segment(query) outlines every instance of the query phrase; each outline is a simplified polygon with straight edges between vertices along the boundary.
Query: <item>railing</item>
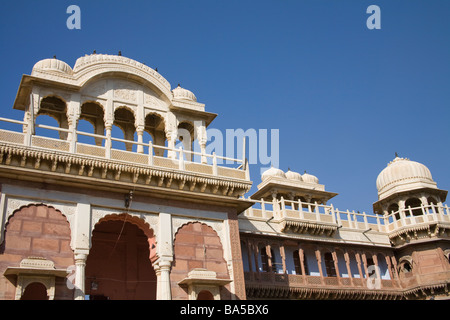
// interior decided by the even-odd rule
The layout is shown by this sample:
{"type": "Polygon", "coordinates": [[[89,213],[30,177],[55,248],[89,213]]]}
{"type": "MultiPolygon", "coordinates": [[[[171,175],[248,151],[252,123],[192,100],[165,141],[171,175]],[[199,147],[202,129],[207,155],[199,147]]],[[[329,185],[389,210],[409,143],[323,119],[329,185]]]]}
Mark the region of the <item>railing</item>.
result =
{"type": "Polygon", "coordinates": [[[422,205],[419,207],[411,207],[400,209],[396,211],[393,211],[389,214],[383,217],[386,232],[390,232],[400,228],[407,227],[418,224],[426,223],[441,222],[450,224],[450,209],[447,204],[444,205],[432,203],[426,206],[422,205]]]}
{"type": "Polygon", "coordinates": [[[294,287],[306,287],[327,288],[336,287],[353,289],[351,288],[359,289],[363,288],[368,289],[397,289],[399,286],[397,280],[385,279],[380,279],[377,285],[373,285],[374,281],[371,277],[368,284],[368,278],[333,277],[327,277],[304,275],[298,275],[281,273],[263,272],[248,272],[244,272],[245,279],[248,284],[267,284],[294,287]]]}
{"type": "Polygon", "coordinates": [[[426,206],[402,209],[385,216],[374,214],[363,213],[352,211],[342,211],[330,205],[324,205],[322,204],[288,200],[282,199],[271,202],[261,201],[255,200],[255,206],[250,208],[245,212],[245,216],[266,219],[284,220],[289,219],[295,221],[301,221],[334,224],[340,228],[356,229],[362,231],[375,231],[388,233],[400,228],[416,224],[432,222],[445,222],[450,223],[450,207],[443,205],[430,204],[426,206]],[[417,212],[422,213],[417,216],[417,212]]]}
{"type": "MultiPolygon", "coordinates": [[[[160,145],[154,145],[151,140],[147,143],[117,138],[107,135],[102,135],[85,132],[74,129],[68,129],[39,124],[35,124],[35,128],[40,128],[55,131],[61,134],[67,135],[67,139],[58,139],[26,133],[22,132],[0,129],[0,142],[5,142],[28,146],[86,155],[93,157],[123,161],[129,163],[134,163],[180,170],[216,176],[221,176],[238,179],[249,180],[249,169],[245,159],[245,155],[240,159],[231,158],[218,155],[214,152],[210,154],[181,149],[183,148],[172,148],[160,145]],[[77,141],[77,136],[85,136],[93,138],[102,143],[94,144],[82,143],[77,141]],[[124,143],[130,149],[136,146],[136,152],[119,149],[113,147],[113,141],[124,143]],[[218,165],[218,162],[230,164],[238,164],[238,167],[233,167],[218,165]],[[196,156],[200,161],[195,161],[196,156]],[[143,152],[147,149],[147,153],[143,152]]],[[[25,129],[27,122],[0,117],[0,121],[22,125],[25,129]]]]}
{"type": "Polygon", "coordinates": [[[251,217],[256,217],[268,219],[272,218],[277,218],[281,220],[291,219],[292,220],[333,224],[337,227],[341,227],[364,230],[374,229],[378,230],[382,229],[383,222],[383,218],[378,215],[347,211],[341,211],[331,205],[327,205],[315,203],[303,202],[300,200],[296,201],[286,200],[282,198],[273,202],[266,202],[263,200],[259,201],[255,200],[257,206],[248,209],[245,215],[251,217]]]}

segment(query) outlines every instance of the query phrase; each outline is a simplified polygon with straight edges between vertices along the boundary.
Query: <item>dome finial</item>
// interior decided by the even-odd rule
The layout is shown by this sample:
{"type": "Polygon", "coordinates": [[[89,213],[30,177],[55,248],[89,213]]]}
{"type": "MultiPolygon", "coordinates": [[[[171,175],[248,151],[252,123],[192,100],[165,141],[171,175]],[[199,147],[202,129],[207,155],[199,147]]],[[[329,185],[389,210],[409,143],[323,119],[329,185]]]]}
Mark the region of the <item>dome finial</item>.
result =
{"type": "Polygon", "coordinates": [[[398,157],[398,153],[396,151],[395,153],[395,157],[397,158],[398,157]]]}

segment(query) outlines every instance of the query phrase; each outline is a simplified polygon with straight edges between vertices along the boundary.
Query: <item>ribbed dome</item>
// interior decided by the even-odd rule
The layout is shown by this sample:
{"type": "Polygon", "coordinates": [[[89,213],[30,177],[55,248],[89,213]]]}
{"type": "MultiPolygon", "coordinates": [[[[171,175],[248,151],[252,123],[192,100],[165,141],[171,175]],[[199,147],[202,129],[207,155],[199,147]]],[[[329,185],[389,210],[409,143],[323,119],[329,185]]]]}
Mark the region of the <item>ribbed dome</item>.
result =
{"type": "Polygon", "coordinates": [[[277,177],[286,179],[286,175],[285,174],[282,170],[277,168],[271,167],[271,168],[267,170],[263,173],[261,177],[262,181],[263,181],[270,177],[277,177]]]}
{"type": "Polygon", "coordinates": [[[420,163],[404,158],[397,157],[392,161],[390,162],[386,168],[381,171],[377,178],[376,183],[377,188],[379,192],[383,191],[386,187],[401,183],[401,184],[413,182],[429,182],[434,183],[430,170],[424,165],[420,163]]]}
{"type": "Polygon", "coordinates": [[[173,95],[175,99],[188,100],[196,102],[197,100],[195,95],[190,91],[179,86],[178,84],[178,87],[172,90],[173,95]]]}
{"type": "Polygon", "coordinates": [[[288,170],[285,174],[286,178],[292,180],[303,181],[302,176],[301,174],[290,170],[289,168],[288,170]]]}
{"type": "Polygon", "coordinates": [[[33,71],[40,71],[44,70],[49,71],[53,71],[65,73],[70,75],[73,71],[71,67],[66,63],[63,61],[54,58],[52,59],[44,59],[36,63],[33,67],[33,71]]]}
{"type": "Polygon", "coordinates": [[[309,174],[305,172],[302,176],[303,181],[311,183],[315,183],[318,184],[319,182],[318,178],[316,176],[309,174]]]}

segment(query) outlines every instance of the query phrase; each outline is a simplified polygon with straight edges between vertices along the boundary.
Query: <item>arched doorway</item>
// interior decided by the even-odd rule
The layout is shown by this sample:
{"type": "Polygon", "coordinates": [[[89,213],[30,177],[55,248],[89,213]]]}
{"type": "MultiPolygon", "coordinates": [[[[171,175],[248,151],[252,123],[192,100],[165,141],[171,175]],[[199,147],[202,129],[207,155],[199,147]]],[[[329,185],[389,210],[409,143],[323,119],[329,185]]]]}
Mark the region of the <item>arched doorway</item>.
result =
{"type": "Polygon", "coordinates": [[[33,282],[26,287],[24,292],[22,295],[21,300],[48,300],[47,289],[42,283],[37,282],[33,282]]]}
{"type": "Polygon", "coordinates": [[[206,290],[201,290],[203,291],[200,291],[197,297],[197,300],[214,300],[214,296],[213,295],[210,291],[206,290]]]}
{"type": "Polygon", "coordinates": [[[86,293],[90,299],[135,300],[151,300],[156,299],[156,275],[150,260],[150,251],[149,244],[153,246],[153,233],[151,229],[144,230],[127,215],[121,215],[113,219],[108,219],[101,221],[96,225],[92,235],[92,246],[86,262],[86,293]]]}

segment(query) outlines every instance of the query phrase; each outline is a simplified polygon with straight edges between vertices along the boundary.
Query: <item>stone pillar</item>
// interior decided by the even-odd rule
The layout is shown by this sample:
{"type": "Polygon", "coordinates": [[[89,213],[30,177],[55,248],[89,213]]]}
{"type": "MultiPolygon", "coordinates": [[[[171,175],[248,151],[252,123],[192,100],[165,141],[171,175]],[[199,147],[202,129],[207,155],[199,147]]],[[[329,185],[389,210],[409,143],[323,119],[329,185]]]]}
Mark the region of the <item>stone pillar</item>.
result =
{"type": "Polygon", "coordinates": [[[277,197],[277,190],[272,190],[271,193],[272,197],[273,211],[273,217],[275,218],[279,211],[279,207],[277,197]]]}
{"type": "Polygon", "coordinates": [[[171,292],[170,277],[170,273],[171,265],[172,261],[168,260],[158,260],[155,270],[157,277],[157,300],[171,300],[171,292]]]}
{"type": "Polygon", "coordinates": [[[39,110],[40,95],[39,92],[40,91],[38,87],[33,87],[30,96],[30,103],[28,107],[24,114],[24,122],[26,122],[23,128],[23,132],[26,134],[25,141],[25,145],[31,145],[31,138],[35,133],[35,122],[37,114],[39,110]]]}
{"type": "Polygon", "coordinates": [[[87,257],[88,255],[84,253],[75,253],[75,286],[74,299],[77,300],[84,300],[85,298],[85,269],[87,257]]]}
{"type": "Polygon", "coordinates": [[[400,218],[402,221],[403,222],[406,216],[405,215],[405,200],[400,200],[398,206],[399,204],[399,214],[400,218]]]}
{"type": "Polygon", "coordinates": [[[364,274],[361,267],[361,257],[359,253],[355,253],[355,258],[357,262],[358,271],[359,271],[361,281],[363,278],[364,280],[364,274]]]}
{"type": "Polygon", "coordinates": [[[252,256],[254,260],[253,259],[255,266],[255,272],[258,273],[258,278],[259,276],[260,269],[258,261],[259,252],[259,249],[257,245],[253,239],[252,241],[252,249],[253,247],[252,254],[253,252],[252,256]]]}
{"type": "Polygon", "coordinates": [[[316,258],[318,265],[318,267],[321,279],[321,282],[324,286],[325,282],[325,281],[322,268],[321,261],[321,253],[319,249],[316,249],[315,252],[316,258]]]}
{"type": "Polygon", "coordinates": [[[70,152],[72,153],[76,153],[77,147],[77,141],[78,139],[76,131],[77,130],[78,120],[75,116],[71,116],[68,120],[68,124],[70,132],[68,134],[68,138],[67,138],[70,144],[70,152]]]}
{"type": "Polygon", "coordinates": [[[306,283],[306,276],[305,259],[304,260],[305,256],[304,251],[302,248],[299,248],[299,256],[301,268],[302,275],[303,279],[303,283],[306,283]]]}
{"type": "MultiPolygon", "coordinates": [[[[71,148],[71,152],[75,153],[76,151],[77,134],[76,133],[78,122],[80,116],[81,110],[81,96],[78,92],[71,95],[71,100],[68,104],[67,109],[67,115],[66,113],[67,118],[69,133],[68,131],[67,139],[70,143],[71,148]]],[[[61,123],[61,127],[63,127],[62,125],[61,123]]]]}
{"type": "MultiPolygon", "coordinates": [[[[136,130],[137,134],[137,142],[139,143],[143,143],[144,126],[138,126],[136,130]]],[[[144,151],[144,146],[140,144],[138,144],[137,147],[137,153],[143,153],[144,151]]]]}
{"type": "Polygon", "coordinates": [[[349,254],[347,250],[345,250],[344,255],[344,259],[346,264],[346,268],[349,276],[350,282],[350,283],[353,287],[353,276],[351,270],[351,263],[349,254]]]}
{"type": "Polygon", "coordinates": [[[172,225],[171,213],[159,213],[159,228],[157,237],[157,253],[159,257],[154,266],[157,277],[157,300],[171,300],[171,293],[170,272],[173,259],[173,248],[172,225]]]}
{"type": "Polygon", "coordinates": [[[81,201],[77,204],[77,208],[72,230],[71,241],[71,247],[74,251],[75,255],[75,300],[84,300],[85,292],[85,266],[90,247],[91,221],[91,205],[86,201],[81,201]]]}
{"type": "MultiPolygon", "coordinates": [[[[381,271],[379,266],[378,265],[378,258],[376,254],[373,254],[372,257],[373,262],[374,260],[375,270],[375,288],[377,289],[381,289],[382,282],[381,281],[381,275],[380,271],[381,271]]],[[[372,274],[372,278],[374,277],[372,274]]]]}
{"type": "Polygon", "coordinates": [[[266,252],[268,259],[268,272],[273,272],[274,270],[272,260],[273,258],[271,253],[272,253],[271,247],[270,244],[267,244],[265,247],[266,252]]]}
{"type": "Polygon", "coordinates": [[[335,267],[336,277],[338,278],[339,284],[340,282],[340,273],[338,263],[338,256],[336,251],[334,251],[330,254],[332,254],[333,262],[335,267]]]}
{"type": "MultiPolygon", "coordinates": [[[[249,239],[244,241],[244,246],[246,247],[247,253],[248,267],[250,274],[253,270],[253,267],[251,251],[251,247],[249,239]]],[[[241,250],[244,250],[242,247],[241,250]]],[[[242,243],[241,244],[242,246],[242,243]]],[[[244,271],[245,273],[245,270],[244,271]]]]}
{"type": "Polygon", "coordinates": [[[176,128],[174,131],[166,131],[166,135],[168,143],[168,145],[167,147],[171,150],[168,150],[167,155],[167,157],[172,159],[176,159],[176,154],[178,153],[173,149],[175,149],[175,145],[177,134],[176,128]]]}
{"type": "Polygon", "coordinates": [[[279,250],[280,248],[280,253],[282,261],[283,274],[286,274],[287,272],[286,268],[286,264],[285,249],[283,244],[281,244],[279,250]]]}
{"type": "Polygon", "coordinates": [[[105,134],[106,138],[105,145],[105,157],[110,160],[111,156],[112,141],[111,138],[112,127],[113,123],[112,120],[110,120],[105,122],[105,134]]]}
{"type": "MultiPolygon", "coordinates": [[[[207,157],[205,156],[206,152],[207,134],[205,123],[204,121],[195,121],[194,124],[194,131],[195,135],[194,136],[194,140],[197,140],[199,144],[200,148],[201,158],[201,163],[207,163],[207,157]]],[[[194,152],[195,150],[195,145],[194,147],[194,152]]]]}

